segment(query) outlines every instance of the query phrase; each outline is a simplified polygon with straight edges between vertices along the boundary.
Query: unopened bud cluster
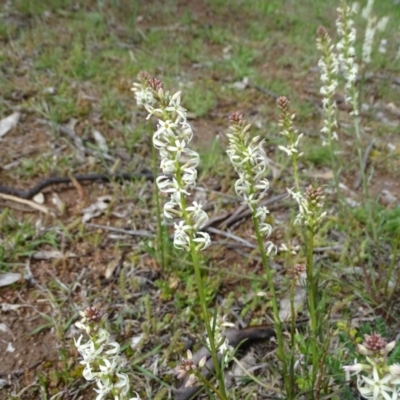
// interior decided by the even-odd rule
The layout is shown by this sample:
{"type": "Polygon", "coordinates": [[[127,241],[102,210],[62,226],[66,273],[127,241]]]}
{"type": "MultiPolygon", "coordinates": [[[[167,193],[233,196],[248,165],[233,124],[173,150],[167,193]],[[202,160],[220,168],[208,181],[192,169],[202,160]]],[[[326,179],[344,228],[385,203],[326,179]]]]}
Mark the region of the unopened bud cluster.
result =
{"type": "Polygon", "coordinates": [[[187,380],[184,386],[187,387],[192,387],[197,381],[197,374],[200,373],[208,358],[205,356],[199,361],[198,365],[194,364],[193,357],[191,350],[187,350],[187,358],[182,358],[179,365],[174,368],[177,373],[177,378],[180,379],[187,377],[187,380]]]}
{"type": "MultiPolygon", "coordinates": [[[[214,342],[216,345],[217,351],[223,359],[225,364],[230,362],[234,354],[234,348],[230,346],[227,338],[223,334],[225,327],[233,327],[234,324],[227,322],[225,317],[218,317],[214,324],[214,318],[211,319],[210,326],[213,327],[213,334],[214,342]]],[[[197,366],[194,361],[192,353],[189,349],[187,352],[187,358],[182,358],[181,363],[174,368],[177,373],[177,378],[180,379],[186,377],[185,387],[192,387],[198,380],[198,375],[203,367],[206,363],[208,357],[204,356],[199,362],[197,366]]],[[[207,336],[206,341],[208,348],[210,348],[210,338],[207,336]]]]}
{"type": "Polygon", "coordinates": [[[326,216],[326,212],[323,209],[324,203],[323,201],[325,197],[323,194],[323,191],[321,187],[315,188],[309,186],[306,190],[304,196],[302,193],[291,191],[293,190],[288,189],[288,191],[298,204],[299,208],[299,213],[295,220],[295,224],[303,225],[315,233],[321,223],[322,219],[326,216]]]}
{"type": "Polygon", "coordinates": [[[292,269],[288,270],[287,275],[292,278],[294,283],[299,286],[306,286],[307,278],[305,265],[301,264],[296,264],[292,269]]]}
{"type": "Polygon", "coordinates": [[[357,363],[357,361],[352,365],[344,366],[343,369],[348,373],[353,373],[357,375],[357,389],[364,398],[392,400],[397,399],[400,394],[400,364],[388,364],[388,355],[396,345],[395,340],[389,343],[380,335],[375,333],[373,334],[364,336],[364,342],[358,345],[357,349],[360,354],[365,357],[367,363],[357,363]]]}
{"type": "Polygon", "coordinates": [[[277,99],[277,105],[280,110],[279,126],[281,127],[280,134],[286,138],[288,144],[285,146],[279,144],[278,148],[283,151],[289,156],[291,156],[295,163],[298,157],[302,156],[302,153],[298,149],[300,141],[304,134],[298,134],[298,132],[293,126],[293,121],[296,115],[291,113],[289,107],[290,103],[288,99],[284,96],[282,96],[277,99]]]}
{"type": "Polygon", "coordinates": [[[184,219],[174,225],[175,229],[174,242],[175,247],[182,249],[189,250],[192,242],[197,250],[203,250],[211,244],[210,238],[207,233],[199,231],[208,221],[208,216],[199,203],[193,202],[191,206],[186,207],[186,196],[190,195],[189,190],[195,188],[197,176],[197,167],[199,163],[199,154],[187,147],[194,135],[191,126],[187,121],[186,109],[181,106],[181,91],[171,95],[163,89],[162,81],[149,76],[146,72],[138,75],[139,83],[134,83],[132,88],[138,105],[144,107],[148,113],[148,119],[152,116],[158,118],[157,129],[153,136],[153,144],[159,151],[161,158],[160,166],[163,174],[156,179],[157,185],[161,191],[170,195],[170,199],[164,206],[164,216],[169,219],[176,217],[184,219]]]}

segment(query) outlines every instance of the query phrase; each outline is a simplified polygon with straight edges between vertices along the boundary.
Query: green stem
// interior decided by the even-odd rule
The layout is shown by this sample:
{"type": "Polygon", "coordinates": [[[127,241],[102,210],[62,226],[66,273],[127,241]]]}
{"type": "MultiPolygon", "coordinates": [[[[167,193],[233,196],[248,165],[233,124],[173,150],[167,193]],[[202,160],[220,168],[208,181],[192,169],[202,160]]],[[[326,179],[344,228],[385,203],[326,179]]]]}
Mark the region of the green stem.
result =
{"type": "Polygon", "coordinates": [[[298,157],[297,154],[293,154],[292,156],[293,174],[295,185],[296,191],[299,192],[300,192],[300,185],[299,180],[298,165],[297,161],[298,157]]]}
{"type": "Polygon", "coordinates": [[[211,390],[221,399],[225,398],[227,397],[223,397],[224,395],[215,386],[210,383],[210,381],[205,378],[201,373],[197,373],[196,376],[201,382],[211,390]]]}
{"type": "Polygon", "coordinates": [[[289,400],[294,398],[293,393],[294,388],[291,384],[290,376],[288,376],[287,371],[288,371],[284,347],[282,323],[279,316],[279,308],[275,288],[274,286],[272,273],[265,250],[262,236],[259,230],[259,224],[258,220],[255,216],[255,212],[253,212],[253,216],[252,218],[257,241],[265,271],[272,302],[274,325],[275,323],[275,328],[278,345],[278,356],[282,364],[282,372],[286,390],[286,398],[289,400]]]}
{"type": "Polygon", "coordinates": [[[296,277],[293,275],[292,279],[290,291],[290,302],[291,312],[290,331],[291,345],[290,349],[289,380],[290,387],[294,387],[295,383],[295,373],[294,369],[295,363],[295,328],[296,312],[294,304],[294,300],[296,283],[296,277]]]}
{"type": "Polygon", "coordinates": [[[155,198],[157,213],[157,238],[159,250],[161,255],[160,259],[160,263],[163,271],[165,272],[168,266],[167,253],[165,247],[166,242],[165,240],[166,234],[166,230],[163,224],[162,215],[163,215],[159,193],[156,182],[156,178],[158,169],[157,152],[156,148],[152,144],[152,161],[154,181],[154,186],[155,198]]]}
{"type": "MultiPolygon", "coordinates": [[[[385,290],[385,298],[388,298],[389,310],[390,308],[391,302],[393,297],[396,292],[396,291],[397,290],[393,289],[391,294],[389,294],[389,286],[390,280],[393,275],[394,270],[396,266],[396,263],[398,252],[400,241],[400,231],[399,231],[395,240],[394,241],[393,252],[391,258],[391,262],[388,271],[384,286],[385,290]]],[[[400,279],[400,275],[398,273],[395,287],[394,288],[398,287],[398,284],[400,279]]]]}
{"type": "Polygon", "coordinates": [[[198,253],[195,247],[195,243],[191,239],[190,245],[191,255],[195,273],[195,277],[197,286],[205,324],[210,346],[210,350],[216,374],[217,381],[219,382],[219,391],[215,391],[215,392],[221,400],[228,400],[226,393],[225,385],[219,360],[218,359],[218,352],[215,344],[213,331],[211,326],[207,308],[206,301],[200,267],[198,253]]]}
{"type": "Polygon", "coordinates": [[[314,248],[314,233],[312,228],[308,229],[307,252],[307,264],[306,268],[309,310],[311,323],[311,342],[312,362],[313,366],[312,377],[312,383],[313,387],[316,380],[318,369],[318,348],[317,344],[318,338],[318,318],[316,306],[316,286],[317,282],[315,281],[314,270],[313,250],[314,248]]]}
{"type": "MultiPolygon", "coordinates": [[[[360,119],[358,115],[354,115],[354,128],[356,136],[357,142],[357,152],[362,184],[364,198],[366,203],[366,207],[368,215],[368,228],[372,231],[373,241],[376,242],[378,238],[376,228],[374,221],[375,220],[373,210],[371,206],[369,195],[367,178],[364,170],[362,148],[362,143],[360,129],[360,119]]],[[[353,112],[358,112],[357,91],[355,87],[353,87],[351,96],[352,100],[353,112]]]]}
{"type": "MultiPolygon", "coordinates": [[[[197,287],[205,323],[208,338],[209,338],[210,349],[217,380],[219,384],[219,391],[216,393],[221,400],[228,400],[225,387],[225,383],[218,357],[218,351],[214,339],[214,333],[210,321],[207,308],[205,292],[202,278],[198,252],[196,249],[196,244],[193,240],[194,234],[192,230],[188,233],[190,237],[190,249],[197,287]]],[[[185,197],[181,195],[180,206],[182,211],[182,215],[186,225],[193,226],[187,212],[187,206],[185,197]]],[[[180,164],[177,163],[176,178],[181,188],[181,176],[182,176],[180,164]]]]}

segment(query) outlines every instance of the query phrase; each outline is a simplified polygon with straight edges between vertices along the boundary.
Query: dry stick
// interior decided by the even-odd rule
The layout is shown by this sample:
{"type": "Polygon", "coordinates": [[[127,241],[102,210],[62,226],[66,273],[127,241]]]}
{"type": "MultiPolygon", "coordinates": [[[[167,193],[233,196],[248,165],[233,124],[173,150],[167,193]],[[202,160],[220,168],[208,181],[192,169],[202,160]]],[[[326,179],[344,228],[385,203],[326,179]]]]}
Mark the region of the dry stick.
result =
{"type": "Polygon", "coordinates": [[[367,148],[364,154],[362,162],[362,168],[363,170],[358,172],[357,178],[353,185],[353,189],[355,190],[359,188],[361,183],[362,177],[362,172],[365,172],[366,170],[369,155],[373,147],[375,142],[374,139],[372,139],[367,148]]]}
{"type": "MultiPolygon", "coordinates": [[[[52,176],[41,180],[32,187],[28,189],[24,190],[6,186],[0,185],[0,192],[9,195],[16,196],[22,199],[30,199],[44,189],[51,185],[66,183],[71,183],[71,178],[63,176],[60,177],[52,176]]],[[[108,174],[100,173],[78,174],[74,174],[73,176],[76,181],[98,181],[109,182],[113,180],[117,181],[139,179],[143,178],[147,180],[153,180],[153,176],[151,172],[145,169],[144,169],[136,173],[126,173],[108,174]]]]}
{"type": "Polygon", "coordinates": [[[154,238],[155,236],[156,235],[146,230],[127,230],[120,228],[113,227],[109,226],[90,223],[86,223],[85,225],[89,227],[101,229],[109,231],[128,235],[133,236],[137,236],[150,238],[154,238]]]}
{"type": "MultiPolygon", "coordinates": [[[[247,205],[242,205],[237,208],[234,211],[231,215],[218,225],[220,226],[218,227],[226,227],[230,226],[235,223],[235,222],[245,217],[246,215],[243,217],[242,214],[249,210],[247,205]]],[[[247,216],[248,216],[252,215],[249,212],[247,216]]]]}
{"type": "Polygon", "coordinates": [[[31,201],[17,197],[6,194],[0,193],[0,198],[1,198],[23,204],[30,206],[32,208],[42,212],[46,214],[50,214],[50,210],[46,207],[38,204],[32,201],[31,201]]]}
{"type": "Polygon", "coordinates": [[[232,239],[238,242],[247,247],[254,249],[256,246],[253,244],[229,232],[227,232],[211,227],[207,227],[205,230],[210,233],[217,234],[224,237],[232,239]]]}
{"type": "Polygon", "coordinates": [[[253,85],[249,84],[249,86],[254,88],[262,93],[266,94],[275,100],[279,98],[279,95],[275,93],[268,89],[262,87],[258,85],[253,85]]]}
{"type": "Polygon", "coordinates": [[[45,361],[45,359],[44,359],[37,361],[29,366],[25,369],[22,369],[11,372],[0,373],[0,377],[1,376],[9,377],[9,378],[13,377],[17,378],[27,373],[28,370],[34,369],[45,361]]]}
{"type": "MultiPolygon", "coordinates": [[[[239,207],[239,208],[235,210],[233,214],[218,226],[223,227],[227,227],[232,225],[236,222],[240,220],[248,217],[252,215],[251,210],[249,210],[247,205],[243,205],[239,207]]],[[[260,206],[267,206],[288,196],[287,192],[282,194],[278,195],[277,195],[265,200],[261,202],[260,206]]]]}

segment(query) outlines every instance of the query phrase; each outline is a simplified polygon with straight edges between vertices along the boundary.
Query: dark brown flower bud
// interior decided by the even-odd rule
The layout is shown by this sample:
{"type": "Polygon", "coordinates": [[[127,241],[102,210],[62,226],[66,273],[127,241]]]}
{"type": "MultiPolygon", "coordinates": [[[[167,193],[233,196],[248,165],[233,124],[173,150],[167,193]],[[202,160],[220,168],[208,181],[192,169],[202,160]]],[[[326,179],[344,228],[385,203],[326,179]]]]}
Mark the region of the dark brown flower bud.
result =
{"type": "Polygon", "coordinates": [[[328,35],[328,33],[325,27],[321,26],[319,26],[317,30],[317,33],[318,37],[326,37],[324,36],[328,35]]]}
{"type": "Polygon", "coordinates": [[[304,265],[300,264],[296,264],[292,269],[288,270],[287,275],[291,277],[296,280],[298,280],[302,275],[302,274],[306,272],[306,268],[304,265]]]}
{"type": "Polygon", "coordinates": [[[87,307],[84,312],[85,316],[86,319],[90,322],[99,322],[101,317],[101,314],[99,310],[95,307],[87,307]]]}
{"type": "Polygon", "coordinates": [[[143,83],[146,83],[152,78],[150,74],[146,71],[140,71],[137,76],[138,80],[143,83]]]}
{"type": "Polygon", "coordinates": [[[161,88],[163,88],[163,82],[156,78],[152,77],[148,80],[148,84],[151,89],[157,92],[161,88]]]}
{"type": "Polygon", "coordinates": [[[380,334],[374,333],[370,335],[364,335],[364,341],[363,346],[364,346],[369,350],[374,352],[378,352],[386,348],[387,342],[380,334]]]}
{"type": "Polygon", "coordinates": [[[324,198],[323,190],[321,187],[313,188],[311,185],[306,189],[305,194],[305,195],[308,201],[312,204],[317,204],[321,202],[324,198]]]}
{"type": "Polygon", "coordinates": [[[299,276],[306,271],[306,267],[304,265],[300,264],[296,264],[294,267],[295,274],[299,276]]]}
{"type": "Polygon", "coordinates": [[[242,126],[245,124],[245,120],[243,118],[243,114],[237,111],[230,113],[229,120],[230,124],[236,126],[242,126]]]}
{"type": "Polygon", "coordinates": [[[279,107],[282,112],[286,112],[288,110],[290,103],[289,99],[288,98],[284,96],[280,96],[277,100],[276,102],[278,107],[279,107]]]}

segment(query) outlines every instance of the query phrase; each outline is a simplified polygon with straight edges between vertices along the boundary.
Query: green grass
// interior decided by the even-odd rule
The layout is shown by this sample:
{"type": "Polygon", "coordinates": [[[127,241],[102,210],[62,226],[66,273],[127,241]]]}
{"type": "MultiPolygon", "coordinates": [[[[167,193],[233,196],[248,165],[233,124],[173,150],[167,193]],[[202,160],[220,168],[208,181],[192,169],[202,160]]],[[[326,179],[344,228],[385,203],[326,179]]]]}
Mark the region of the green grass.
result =
{"type": "Polygon", "coordinates": [[[0,215],[0,228],[4,238],[2,242],[0,258],[0,271],[7,271],[13,263],[20,262],[30,256],[41,248],[46,245],[50,246],[54,249],[57,249],[59,245],[59,240],[56,233],[52,231],[44,232],[40,234],[37,234],[34,222],[28,218],[22,221],[16,218],[14,214],[8,209],[4,209],[0,215]]]}

